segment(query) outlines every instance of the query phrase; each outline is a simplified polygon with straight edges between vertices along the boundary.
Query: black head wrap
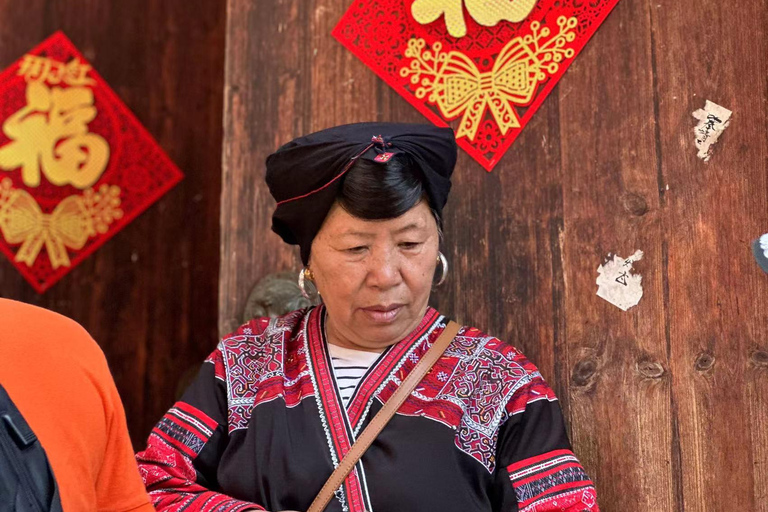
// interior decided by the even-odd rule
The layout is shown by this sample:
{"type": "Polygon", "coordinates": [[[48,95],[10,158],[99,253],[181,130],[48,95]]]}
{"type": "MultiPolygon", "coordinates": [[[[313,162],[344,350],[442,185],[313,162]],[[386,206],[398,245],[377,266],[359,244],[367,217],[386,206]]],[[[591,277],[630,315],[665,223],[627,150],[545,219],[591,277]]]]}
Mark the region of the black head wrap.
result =
{"type": "Polygon", "coordinates": [[[457,149],[453,130],[428,124],[360,123],[334,127],[298,138],[282,146],[266,159],[266,183],[277,204],[273,217],[272,229],[287,243],[300,245],[303,264],[308,263],[312,242],[336,199],[343,181],[343,177],[357,159],[361,158],[384,164],[398,154],[405,153],[418,165],[422,173],[422,184],[427,194],[430,205],[440,217],[451,187],[450,178],[456,163],[457,149]]]}

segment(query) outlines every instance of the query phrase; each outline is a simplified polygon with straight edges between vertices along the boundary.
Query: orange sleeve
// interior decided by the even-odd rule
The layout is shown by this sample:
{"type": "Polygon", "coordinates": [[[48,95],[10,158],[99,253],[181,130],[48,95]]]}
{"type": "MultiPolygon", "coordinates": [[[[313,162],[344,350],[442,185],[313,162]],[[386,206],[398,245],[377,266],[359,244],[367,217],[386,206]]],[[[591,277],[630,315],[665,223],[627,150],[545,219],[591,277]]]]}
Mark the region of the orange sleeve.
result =
{"type": "Polygon", "coordinates": [[[124,410],[120,398],[109,370],[104,360],[105,369],[102,393],[104,403],[107,434],[107,442],[102,465],[96,483],[96,488],[99,511],[118,512],[154,512],[137,466],[128,432],[124,410]]]}

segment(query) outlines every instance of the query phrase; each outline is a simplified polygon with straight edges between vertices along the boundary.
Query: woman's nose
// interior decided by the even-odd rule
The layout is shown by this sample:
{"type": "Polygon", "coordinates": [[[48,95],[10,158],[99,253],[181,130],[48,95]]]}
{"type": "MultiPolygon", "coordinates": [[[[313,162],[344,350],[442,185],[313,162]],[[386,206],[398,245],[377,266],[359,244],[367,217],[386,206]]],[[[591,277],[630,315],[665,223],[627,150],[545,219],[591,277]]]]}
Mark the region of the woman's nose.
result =
{"type": "Polygon", "coordinates": [[[388,289],[398,285],[402,282],[402,276],[400,270],[400,261],[394,251],[383,251],[375,255],[371,260],[367,275],[367,285],[382,289],[388,289]]]}

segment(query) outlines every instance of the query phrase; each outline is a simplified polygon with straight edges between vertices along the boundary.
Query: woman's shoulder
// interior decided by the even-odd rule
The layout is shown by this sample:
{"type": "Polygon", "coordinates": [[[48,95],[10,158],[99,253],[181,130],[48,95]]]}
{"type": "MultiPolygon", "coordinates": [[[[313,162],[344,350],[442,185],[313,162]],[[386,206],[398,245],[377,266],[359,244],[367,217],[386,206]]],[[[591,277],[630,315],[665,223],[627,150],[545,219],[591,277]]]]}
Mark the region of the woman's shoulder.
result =
{"type": "Polygon", "coordinates": [[[281,338],[286,333],[291,333],[301,326],[304,318],[309,312],[311,308],[305,308],[292,311],[277,317],[256,317],[243,324],[236,330],[222,337],[220,346],[225,346],[238,345],[244,343],[264,343],[273,340],[277,337],[281,338]]]}
{"type": "Polygon", "coordinates": [[[557,398],[535,364],[530,361],[518,348],[511,344],[474,327],[463,326],[445,353],[448,357],[457,357],[455,378],[468,383],[457,383],[459,387],[473,390],[473,398],[487,404],[492,398],[488,393],[505,397],[505,407],[508,414],[515,414],[525,409],[526,405],[534,401],[542,400],[555,401],[557,398]]]}
{"type": "Polygon", "coordinates": [[[522,376],[521,372],[530,377],[540,377],[539,369],[514,345],[475,327],[464,325],[460,329],[457,335],[445,353],[467,360],[472,359],[483,365],[489,365],[499,372],[503,372],[518,377],[522,376]]]}
{"type": "Polygon", "coordinates": [[[232,368],[237,368],[238,375],[251,374],[251,381],[259,380],[257,375],[269,370],[280,367],[287,350],[287,341],[293,338],[303,324],[303,320],[311,309],[310,308],[292,311],[279,317],[260,317],[254,318],[243,324],[233,332],[222,337],[213,353],[211,353],[205,361],[213,364],[218,378],[225,379],[232,368]]]}

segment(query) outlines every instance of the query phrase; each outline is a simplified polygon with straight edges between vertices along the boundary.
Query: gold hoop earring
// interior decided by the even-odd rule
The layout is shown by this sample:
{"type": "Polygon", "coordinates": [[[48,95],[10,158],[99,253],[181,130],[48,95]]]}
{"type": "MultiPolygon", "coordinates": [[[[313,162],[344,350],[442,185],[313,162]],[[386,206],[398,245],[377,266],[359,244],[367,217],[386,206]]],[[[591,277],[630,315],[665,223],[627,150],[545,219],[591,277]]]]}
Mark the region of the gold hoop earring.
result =
{"type": "Polygon", "coordinates": [[[434,286],[437,287],[441,286],[445,281],[447,277],[449,268],[448,263],[446,258],[442,252],[438,252],[437,262],[441,267],[441,274],[439,279],[434,286]]]}

